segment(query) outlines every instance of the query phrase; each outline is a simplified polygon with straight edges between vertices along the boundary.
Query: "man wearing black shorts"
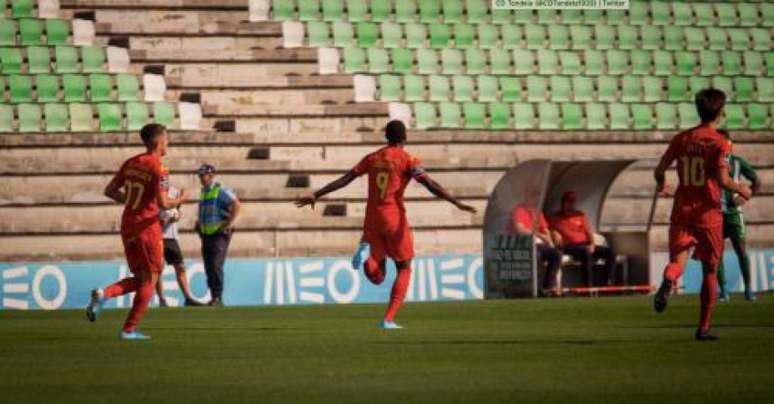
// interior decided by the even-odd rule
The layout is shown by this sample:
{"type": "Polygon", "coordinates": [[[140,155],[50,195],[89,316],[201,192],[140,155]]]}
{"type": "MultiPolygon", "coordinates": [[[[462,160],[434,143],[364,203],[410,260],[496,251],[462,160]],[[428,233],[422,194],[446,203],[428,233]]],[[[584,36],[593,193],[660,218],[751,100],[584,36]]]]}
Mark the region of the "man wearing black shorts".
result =
{"type": "MultiPolygon", "coordinates": [[[[202,306],[203,304],[194,299],[191,294],[185,268],[183,255],[178,242],[178,238],[179,232],[177,223],[180,219],[179,207],[160,212],[160,217],[163,228],[163,251],[165,262],[174,267],[178,284],[185,299],[184,306],[202,306]]],[[[168,306],[163,291],[163,283],[160,278],[156,286],[156,291],[159,298],[159,304],[163,307],[168,306]]],[[[179,192],[177,188],[170,185],[168,195],[175,195],[179,192]]]]}

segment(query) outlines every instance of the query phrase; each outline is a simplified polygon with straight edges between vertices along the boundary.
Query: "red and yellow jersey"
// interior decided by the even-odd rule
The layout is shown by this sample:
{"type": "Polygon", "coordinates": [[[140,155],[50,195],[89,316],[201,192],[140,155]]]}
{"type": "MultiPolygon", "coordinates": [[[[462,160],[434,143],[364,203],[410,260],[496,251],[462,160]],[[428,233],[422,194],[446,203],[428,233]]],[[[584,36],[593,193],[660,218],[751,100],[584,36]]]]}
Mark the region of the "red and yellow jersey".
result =
{"type": "Polygon", "coordinates": [[[730,152],[729,143],[713,128],[706,125],[702,125],[679,134],[672,139],[664,156],[671,161],[676,160],[679,183],[675,193],[671,219],[672,224],[707,228],[721,226],[723,221],[720,201],[722,188],[717,179],[720,170],[728,168],[727,157],[730,152]]]}
{"type": "Polygon", "coordinates": [[[418,159],[413,157],[399,146],[387,146],[372,153],[363,158],[352,170],[358,176],[368,174],[368,198],[366,214],[366,221],[382,218],[392,219],[405,215],[405,210],[403,197],[405,189],[412,178],[419,178],[426,175],[418,159]]]}
{"type": "Polygon", "coordinates": [[[538,232],[545,233],[548,231],[548,223],[543,212],[524,203],[519,203],[513,207],[511,214],[510,233],[515,234],[519,233],[518,226],[519,224],[530,231],[534,231],[534,228],[537,218],[538,232]]]}
{"type": "Polygon", "coordinates": [[[119,187],[123,187],[126,197],[125,206],[122,217],[121,230],[122,234],[138,233],[155,224],[159,224],[159,210],[158,201],[159,193],[166,192],[169,186],[168,173],[158,157],[148,153],[143,153],[127,160],[112,180],[113,184],[119,187]]]}
{"type": "Polygon", "coordinates": [[[591,227],[585,214],[580,211],[572,211],[565,213],[560,211],[549,217],[550,227],[560,234],[565,244],[580,244],[587,245],[592,243],[588,236],[591,232],[591,227]]]}

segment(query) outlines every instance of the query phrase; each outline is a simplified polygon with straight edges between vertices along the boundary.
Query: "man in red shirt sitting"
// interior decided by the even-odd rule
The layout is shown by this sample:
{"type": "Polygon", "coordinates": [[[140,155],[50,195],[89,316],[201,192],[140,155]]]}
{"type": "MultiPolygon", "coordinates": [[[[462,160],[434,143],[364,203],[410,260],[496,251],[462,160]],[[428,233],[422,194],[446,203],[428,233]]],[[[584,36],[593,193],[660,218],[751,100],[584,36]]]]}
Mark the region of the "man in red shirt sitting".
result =
{"type": "MultiPolygon", "coordinates": [[[[561,261],[561,254],[555,246],[548,228],[548,224],[542,211],[534,207],[534,204],[529,201],[514,206],[511,216],[511,234],[533,234],[537,239],[536,241],[537,261],[540,266],[544,261],[547,267],[543,283],[543,287],[544,293],[551,292],[553,281],[559,268],[561,261]],[[538,226],[536,231],[534,230],[536,222],[538,226]]],[[[527,197],[529,198],[532,193],[528,192],[527,197]]],[[[561,294],[557,290],[554,294],[561,294]]]]}
{"type": "Polygon", "coordinates": [[[596,260],[603,258],[608,284],[612,283],[615,267],[615,254],[613,250],[605,246],[594,246],[594,234],[587,218],[583,212],[575,209],[575,203],[578,195],[573,191],[565,191],[562,197],[560,210],[550,217],[550,226],[557,246],[580,263],[587,286],[592,286],[592,279],[588,279],[592,273],[592,269],[596,260]]]}

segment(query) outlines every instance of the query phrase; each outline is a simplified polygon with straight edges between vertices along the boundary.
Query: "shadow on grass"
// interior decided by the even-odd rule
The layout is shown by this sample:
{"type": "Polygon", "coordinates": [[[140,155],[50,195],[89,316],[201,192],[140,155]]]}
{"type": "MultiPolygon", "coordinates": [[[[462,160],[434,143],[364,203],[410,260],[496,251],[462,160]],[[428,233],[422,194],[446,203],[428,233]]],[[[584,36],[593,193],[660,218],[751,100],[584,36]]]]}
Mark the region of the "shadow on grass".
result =
{"type": "Polygon", "coordinates": [[[305,330],[301,328],[264,327],[144,327],[143,330],[176,331],[253,331],[257,332],[270,331],[292,331],[305,330]]]}
{"type": "Polygon", "coordinates": [[[561,345],[588,346],[600,344],[617,344],[621,343],[628,344],[642,342],[642,340],[561,340],[557,341],[549,340],[452,340],[448,341],[384,341],[374,342],[375,344],[394,345],[545,345],[550,346],[561,345]]]}
{"type": "MultiPolygon", "coordinates": [[[[697,324],[666,324],[658,325],[636,326],[616,326],[612,328],[627,329],[695,329],[697,324]]],[[[712,328],[729,328],[727,329],[736,328],[774,328],[774,324],[712,324],[712,328]]]]}

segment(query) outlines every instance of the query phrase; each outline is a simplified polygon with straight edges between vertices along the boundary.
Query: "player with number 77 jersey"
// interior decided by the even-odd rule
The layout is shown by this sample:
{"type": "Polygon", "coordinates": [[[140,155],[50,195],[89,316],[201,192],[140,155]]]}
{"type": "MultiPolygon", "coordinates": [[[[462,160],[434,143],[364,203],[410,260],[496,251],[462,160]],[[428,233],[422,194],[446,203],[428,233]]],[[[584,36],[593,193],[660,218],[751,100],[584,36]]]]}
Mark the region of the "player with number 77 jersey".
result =
{"type": "Polygon", "coordinates": [[[696,94],[696,104],[701,125],[674,136],[654,172],[658,191],[663,192],[665,185],[665,172],[676,160],[679,184],[675,193],[669,232],[669,249],[670,261],[664,272],[664,279],[654,299],[654,308],[658,313],[665,310],[669,294],[684,270],[690,249],[694,248],[693,257],[701,262],[703,267],[700,319],[695,338],[701,341],[718,339],[710,330],[710,318],[717,296],[717,283],[716,272],[723,252],[722,214],[720,201],[722,188],[738,193],[748,200],[751,195],[749,187],[735,183],[728,175],[727,155],[730,151],[730,145],[714,127],[721,119],[726,96],[722,91],[710,88],[696,94]]]}

